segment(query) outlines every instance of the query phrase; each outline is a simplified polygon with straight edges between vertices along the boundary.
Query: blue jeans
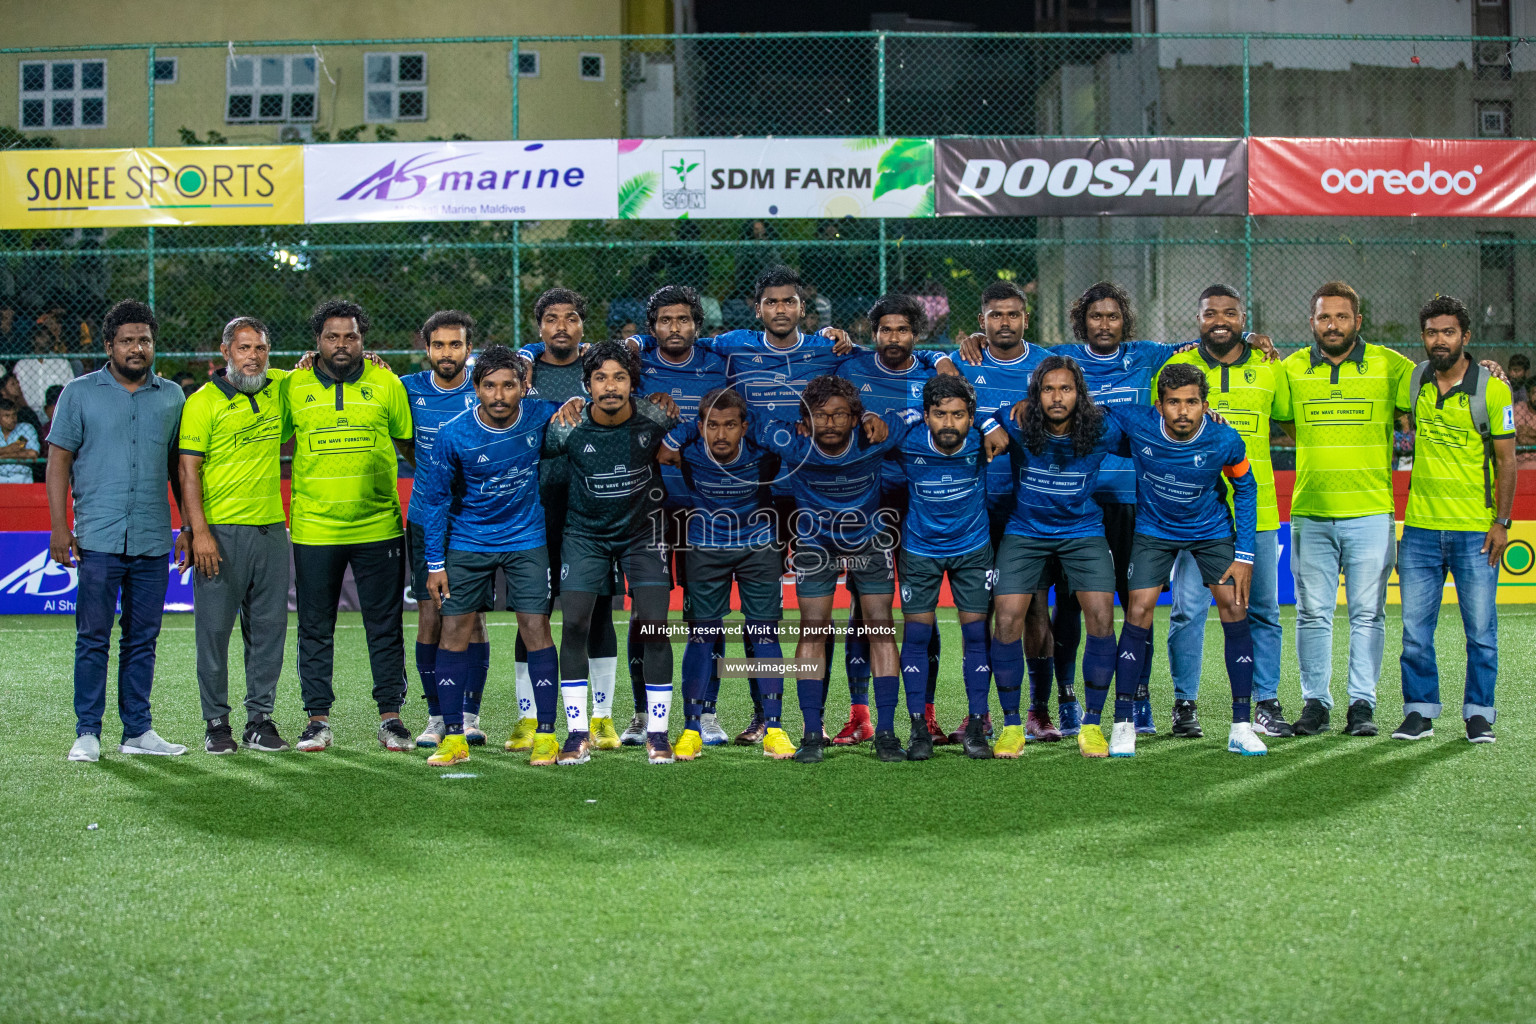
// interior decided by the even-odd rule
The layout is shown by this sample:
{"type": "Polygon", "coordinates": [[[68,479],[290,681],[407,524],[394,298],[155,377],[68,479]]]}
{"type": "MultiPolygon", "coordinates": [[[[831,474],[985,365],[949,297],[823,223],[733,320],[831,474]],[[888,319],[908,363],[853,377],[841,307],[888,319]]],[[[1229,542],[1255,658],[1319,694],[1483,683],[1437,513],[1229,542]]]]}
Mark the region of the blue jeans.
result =
{"type": "MultiPolygon", "coordinates": [[[[1171,584],[1172,604],[1168,642],[1169,658],[1176,700],[1197,700],[1200,685],[1207,615],[1213,602],[1193,555],[1183,551],[1176,560],[1171,584]]],[[[1254,650],[1254,700],[1277,700],[1282,640],[1278,601],[1278,531],[1261,531],[1256,534],[1256,547],[1248,614],[1254,650]]]]}
{"type": "Polygon", "coordinates": [[[138,736],[152,728],[150,706],[157,642],[169,580],[169,554],[135,557],[92,551],[78,552],[77,633],[74,673],[74,704],[77,717],[77,735],[101,734],[105,702],[109,649],[114,617],[121,594],[121,631],[118,673],[118,702],[124,737],[138,736]]]}
{"type": "Polygon", "coordinates": [[[1434,643],[1447,573],[1453,578],[1466,639],[1466,668],[1463,719],[1479,714],[1491,722],[1495,720],[1494,699],[1498,664],[1496,592],[1499,568],[1488,564],[1488,557],[1480,549],[1487,534],[1479,531],[1447,531],[1405,527],[1397,556],[1403,620],[1403,651],[1400,662],[1405,714],[1416,711],[1428,718],[1438,717],[1442,709],[1434,643]]]}
{"type": "Polygon", "coordinates": [[[1293,518],[1292,525],[1292,559],[1297,601],[1297,646],[1303,697],[1331,708],[1332,644],[1339,583],[1343,576],[1350,627],[1347,692],[1351,703],[1363,699],[1374,709],[1384,647],[1386,594],[1395,556],[1394,518],[1390,512],[1348,519],[1293,518]]]}

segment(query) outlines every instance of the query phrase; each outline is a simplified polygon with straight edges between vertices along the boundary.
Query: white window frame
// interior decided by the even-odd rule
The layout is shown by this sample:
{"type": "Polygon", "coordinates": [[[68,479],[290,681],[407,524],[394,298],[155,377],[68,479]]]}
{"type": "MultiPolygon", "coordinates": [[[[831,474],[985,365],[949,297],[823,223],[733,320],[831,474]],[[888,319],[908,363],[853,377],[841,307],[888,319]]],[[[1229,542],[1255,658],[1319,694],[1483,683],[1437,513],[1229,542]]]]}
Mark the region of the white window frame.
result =
{"type": "Polygon", "coordinates": [[[154,77],[155,86],[175,84],[179,81],[179,61],[177,57],[161,57],[157,56],[154,60],[155,65],[169,63],[171,70],[170,78],[164,78],[154,77]]]}
{"type": "Polygon", "coordinates": [[[226,89],[223,120],[228,124],[313,124],[318,118],[319,82],[319,60],[312,54],[270,54],[257,52],[226,58],[226,89]],[[276,95],[282,96],[282,116],[261,116],[261,98],[276,95]],[[250,115],[246,117],[231,116],[230,99],[237,96],[249,96],[251,103],[250,115]],[[306,94],[314,98],[310,115],[294,117],[292,113],[293,98],[306,94]],[[273,60],[282,61],[283,79],[281,84],[264,81],[262,74],[273,60]],[[237,82],[238,72],[246,67],[250,70],[250,83],[237,82]],[[294,81],[296,66],[311,79],[308,83],[294,81]]]}
{"type": "Polygon", "coordinates": [[[420,122],[428,119],[428,92],[429,74],[427,54],[422,51],[386,52],[377,51],[364,53],[364,110],[366,123],[420,122]],[[400,59],[407,57],[420,58],[422,74],[420,81],[402,82],[399,78],[400,59]],[[399,113],[401,92],[419,92],[421,96],[421,114],[403,116],[399,113]],[[380,61],[388,61],[389,82],[375,82],[372,77],[374,69],[380,61]],[[387,116],[380,116],[374,111],[373,100],[375,95],[388,97],[389,111],[387,116]]]}
{"type": "Polygon", "coordinates": [[[541,59],[539,50],[521,49],[514,51],[509,51],[508,62],[509,76],[533,78],[540,78],[541,68],[541,59]],[[531,71],[520,71],[516,64],[526,58],[532,58],[533,66],[531,71]]]}
{"type": "Polygon", "coordinates": [[[25,60],[18,64],[18,127],[23,131],[52,130],[95,130],[107,127],[108,104],[107,99],[107,62],[104,57],[67,60],[25,60]],[[101,88],[86,89],[82,84],[83,67],[88,64],[100,64],[102,71],[101,88]],[[82,122],[82,110],[85,100],[100,99],[103,116],[98,123],[87,124],[82,122]],[[68,89],[54,89],[54,68],[61,65],[73,65],[73,87],[68,89]],[[29,91],[25,89],[26,68],[40,66],[44,69],[44,89],[29,91]],[[72,100],[72,121],[67,124],[59,124],[54,121],[55,102],[72,100]],[[28,124],[25,114],[27,103],[40,101],[44,104],[44,124],[28,124]]]}
{"type": "Polygon", "coordinates": [[[578,76],[582,81],[593,82],[604,82],[606,77],[606,54],[594,52],[580,52],[578,56],[578,76]],[[597,76],[590,76],[585,74],[583,66],[588,57],[596,58],[599,63],[599,70],[597,76]]]}

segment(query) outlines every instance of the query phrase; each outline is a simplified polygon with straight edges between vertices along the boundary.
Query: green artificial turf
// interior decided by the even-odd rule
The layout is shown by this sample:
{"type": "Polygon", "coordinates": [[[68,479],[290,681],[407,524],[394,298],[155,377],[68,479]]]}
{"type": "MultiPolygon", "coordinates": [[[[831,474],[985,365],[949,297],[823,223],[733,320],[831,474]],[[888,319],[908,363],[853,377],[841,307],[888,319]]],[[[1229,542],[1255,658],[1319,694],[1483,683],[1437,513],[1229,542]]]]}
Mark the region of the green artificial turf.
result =
{"type": "MultiPolygon", "coordinates": [[[[1142,740],[1134,761],[1084,761],[1072,743],[1029,745],[1022,760],[970,762],[947,746],[930,763],[879,764],[868,747],[834,751],[819,768],[767,761],[756,749],[714,748],[695,763],[648,767],[638,749],[598,755],[585,767],[536,770],[498,747],[512,720],[511,625],[493,615],[494,666],[483,712],[493,740],[452,778],[376,744],[362,632],[348,615],[338,643],[337,747],[320,755],[202,754],[190,617],[167,616],[155,689],[156,729],[195,748],[185,758],[122,757],[110,700],[103,762],[70,764],[72,620],[0,619],[0,840],[0,1020],[719,1021],[1520,1021],[1536,1019],[1536,781],[1532,611],[1505,610],[1496,746],[1471,747],[1460,733],[1461,631],[1454,607],[1444,611],[1440,634],[1448,710],[1434,739],[1409,745],[1386,738],[1399,719],[1399,618],[1390,612],[1377,739],[1271,739],[1269,757],[1244,759],[1225,753],[1225,685],[1215,618],[1208,631],[1204,741],[1166,737],[1170,690],[1161,646],[1153,693],[1162,736],[1142,740]]],[[[957,628],[949,614],[940,707],[946,726],[962,712],[957,628]]],[[[301,727],[291,632],[277,720],[291,742],[301,727]]],[[[1288,609],[1283,703],[1294,716],[1300,704],[1288,609]]],[[[730,728],[746,723],[744,684],[726,683],[721,719],[730,728]]],[[[827,716],[838,726],[847,701],[837,680],[827,716]]],[[[1341,645],[1335,675],[1336,729],[1343,712],[1341,645]]],[[[623,683],[616,710],[621,728],[631,709],[623,683]]],[[[422,702],[411,701],[407,723],[423,725],[422,702]]]]}

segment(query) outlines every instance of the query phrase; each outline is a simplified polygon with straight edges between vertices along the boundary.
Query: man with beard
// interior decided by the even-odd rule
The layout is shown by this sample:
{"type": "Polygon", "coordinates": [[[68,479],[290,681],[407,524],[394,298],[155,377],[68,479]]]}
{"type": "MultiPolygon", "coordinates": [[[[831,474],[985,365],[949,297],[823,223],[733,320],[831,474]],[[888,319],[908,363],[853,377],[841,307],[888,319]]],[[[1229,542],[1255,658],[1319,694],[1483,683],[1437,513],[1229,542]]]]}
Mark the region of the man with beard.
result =
{"type": "Polygon", "coordinates": [[[1297,600],[1297,643],[1304,707],[1292,729],[1301,736],[1326,732],[1330,724],[1333,625],[1342,571],[1350,621],[1348,695],[1350,700],[1345,733],[1356,737],[1377,735],[1373,714],[1384,646],[1386,593],[1395,555],[1392,443],[1396,410],[1410,404],[1406,388],[1415,365],[1403,355],[1360,338],[1359,296],[1342,280],[1320,285],[1311,300],[1312,346],[1289,355],[1279,366],[1287,378],[1289,402],[1276,403],[1274,419],[1291,422],[1296,441],[1297,468],[1291,508],[1292,554],[1297,600]]]}
{"type": "MultiPolygon", "coordinates": [[[[423,470],[430,464],[436,437],[443,424],[476,405],[476,392],[466,368],[472,350],[473,318],[455,309],[433,312],[421,329],[431,368],[401,378],[409,400],[415,440],[416,460],[423,470]]],[[[435,747],[444,733],[435,682],[435,667],[441,624],[437,603],[429,598],[427,591],[426,537],[422,529],[429,512],[414,485],[407,511],[407,546],[410,558],[411,586],[418,610],[418,629],[415,646],[415,660],[429,714],[428,726],[416,739],[417,747],[435,747]]],[[[474,621],[469,642],[470,669],[463,682],[464,732],[468,745],[483,745],[486,738],[479,726],[478,711],[491,655],[482,613],[474,621]]]]}
{"type": "MultiPolygon", "coordinates": [[[[74,685],[77,737],[67,757],[74,761],[98,761],[113,618],[121,601],[121,634],[118,669],[119,711],[123,726],[122,754],[183,755],[186,747],[164,741],[152,728],[150,702],[157,642],[168,583],[167,554],[172,548],[170,509],[165,497],[168,481],[180,499],[180,482],[174,470],[176,430],[184,401],[182,390],[152,371],[158,322],[148,305],[126,300],[111,308],[102,326],[108,366],[70,381],[59,397],[50,431],[46,484],[51,525],[50,556],[63,567],[78,567],[74,685]],[[73,493],[74,529],[70,528],[68,506],[73,493]]],[[[180,567],[185,569],[192,531],[184,529],[174,543],[180,567]]]]}
{"type": "Polygon", "coordinates": [[[266,326],[254,317],[239,317],[226,324],[220,346],[226,365],[186,401],[180,425],[179,454],[185,521],[192,534],[194,613],[198,684],[206,728],[205,751],[219,755],[236,753],[240,746],[264,752],[290,749],[271,720],[286,641],[289,544],[280,485],[280,453],[285,421],[279,383],[288,372],[268,367],[269,337],[266,326]],[[246,723],[239,746],[233,738],[228,699],[228,647],[237,616],[240,620],[244,649],[246,723]]]}
{"type": "Polygon", "coordinates": [[[1499,568],[1508,539],[1516,487],[1514,400],[1509,386],[1472,361],[1467,351],[1471,319],[1465,304],[1451,296],[1440,296],[1422,306],[1419,317],[1428,360],[1410,375],[1407,396],[1416,424],[1416,449],[1398,564],[1404,630],[1401,669],[1405,719],[1392,738],[1408,740],[1430,737],[1441,708],[1434,638],[1447,574],[1453,578],[1466,639],[1467,660],[1462,714],[1469,742],[1493,743],[1494,699],[1498,665],[1496,596],[1499,568]]]}
{"type": "MultiPolygon", "coordinates": [[[[1279,519],[1270,444],[1272,410],[1289,402],[1288,380],[1277,364],[1263,360],[1243,338],[1245,315],[1240,297],[1229,287],[1218,284],[1203,290],[1198,301],[1199,348],[1172,357],[1160,373],[1175,365],[1192,365],[1204,373],[1208,386],[1210,407],[1243,437],[1258,490],[1257,527],[1248,615],[1254,652],[1254,729],[1259,735],[1277,737],[1293,735],[1277,698],[1282,640],[1278,600],[1279,519]]],[[[1202,669],[1206,620],[1211,601],[1194,556],[1184,551],[1175,559],[1168,647],[1175,692],[1172,720],[1172,735],[1196,739],[1202,735],[1196,709],[1202,669]]]]}
{"type": "Polygon", "coordinates": [[[397,481],[397,455],[414,461],[410,408],[403,384],[393,373],[364,360],[363,341],[371,322],[362,307],[346,300],[327,300],[318,306],[308,322],[318,347],[314,367],[295,371],[281,381],[281,395],[288,420],[284,433],[297,439],[292,469],[291,529],[298,617],[299,678],[308,722],[295,747],[302,751],[324,751],[334,740],[328,717],[335,697],[332,685],[336,613],[346,568],[353,570],[366,634],[375,702],[380,716],[379,743],[390,751],[410,751],[415,741],[399,718],[405,695],[402,604],[406,565],[397,481]]]}

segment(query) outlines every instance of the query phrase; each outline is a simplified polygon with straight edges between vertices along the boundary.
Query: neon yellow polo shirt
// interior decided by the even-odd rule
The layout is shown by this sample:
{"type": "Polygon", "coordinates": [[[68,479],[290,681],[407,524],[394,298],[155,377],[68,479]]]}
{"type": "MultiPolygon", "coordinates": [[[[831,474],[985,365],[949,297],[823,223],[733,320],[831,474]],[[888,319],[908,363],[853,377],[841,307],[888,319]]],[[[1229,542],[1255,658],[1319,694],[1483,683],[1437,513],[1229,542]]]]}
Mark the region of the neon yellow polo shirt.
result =
{"type": "Polygon", "coordinates": [[[397,456],[393,441],[413,437],[407,393],[397,376],[366,361],[351,380],[333,381],[316,368],[292,372],[281,384],[288,417],[286,435],[298,439],[292,463],[291,534],[295,544],[363,543],[400,537],[403,532],[397,485],[397,456]]]}
{"type": "Polygon", "coordinates": [[[179,451],[202,458],[199,468],[204,515],[209,524],[262,526],[284,523],[280,484],[280,451],[285,429],[280,383],[289,371],[269,368],[266,385],[257,393],[245,394],[230,385],[223,369],[189,398],[184,405],[180,424],[179,451]]]}
{"type": "Polygon", "coordinates": [[[1394,512],[1391,471],[1395,414],[1401,394],[1415,364],[1395,351],[1357,339],[1349,355],[1337,367],[1325,359],[1317,345],[1291,354],[1279,364],[1287,378],[1288,395],[1274,406],[1273,418],[1295,422],[1297,472],[1291,512],[1293,516],[1346,519],[1394,512]]]}
{"type": "MultiPolygon", "coordinates": [[[[1459,383],[1441,396],[1433,372],[1427,374],[1417,397],[1408,394],[1412,382],[1404,380],[1403,399],[1414,408],[1416,428],[1414,458],[1404,525],[1426,529],[1486,533],[1494,515],[1495,474],[1493,465],[1472,417],[1469,400],[1485,370],[1473,361],[1459,383]]],[[[1491,440],[1512,438],[1515,434],[1513,401],[1509,385],[1496,378],[1488,379],[1486,395],[1491,440]]]]}
{"type": "MultiPolygon", "coordinates": [[[[1196,349],[1173,356],[1163,365],[1186,364],[1196,366],[1205,373],[1209,388],[1208,403],[1213,411],[1222,416],[1242,436],[1258,489],[1257,530],[1271,532],[1280,528],[1271,454],[1271,417],[1276,406],[1290,407],[1288,379],[1278,362],[1268,362],[1243,341],[1243,353],[1234,364],[1222,364],[1207,352],[1203,343],[1196,349]]],[[[1151,391],[1152,399],[1157,395],[1157,380],[1154,376],[1151,391]]],[[[1229,488],[1228,505],[1232,506],[1233,494],[1229,488]]]]}

